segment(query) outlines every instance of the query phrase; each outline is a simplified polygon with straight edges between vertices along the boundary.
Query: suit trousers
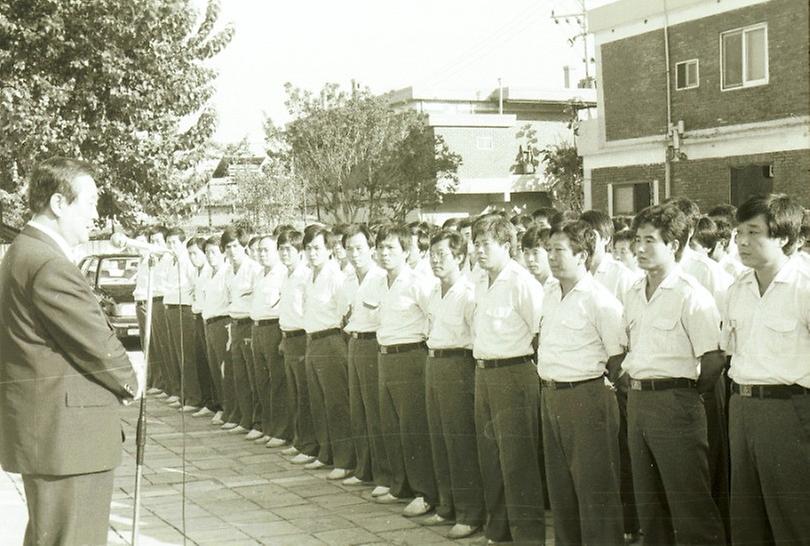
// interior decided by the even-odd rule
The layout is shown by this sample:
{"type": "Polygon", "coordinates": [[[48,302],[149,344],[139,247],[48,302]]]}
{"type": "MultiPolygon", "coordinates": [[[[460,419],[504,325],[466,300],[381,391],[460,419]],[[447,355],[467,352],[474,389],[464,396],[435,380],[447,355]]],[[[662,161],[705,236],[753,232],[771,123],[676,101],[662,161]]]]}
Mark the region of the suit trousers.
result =
{"type": "Polygon", "coordinates": [[[477,527],[483,524],[485,511],[482,480],[478,460],[475,421],[475,362],[470,352],[469,356],[428,357],[426,363],[426,406],[431,443],[431,449],[438,494],[437,513],[443,517],[454,520],[459,523],[477,527]]]}
{"type": "Polygon", "coordinates": [[[710,485],[713,499],[718,507],[723,522],[727,540],[730,540],[729,511],[730,477],[728,435],[727,396],[726,379],[725,374],[721,374],[712,390],[702,396],[706,413],[707,423],[708,458],[709,464],[710,485]]]}
{"type": "MultiPolygon", "coordinates": [[[[163,390],[164,386],[161,374],[161,368],[162,364],[158,361],[160,352],[156,350],[154,338],[150,333],[150,346],[148,362],[149,366],[147,373],[147,387],[150,388],[154,387],[163,390]]],[[[146,301],[138,301],[136,304],[136,317],[138,322],[142,347],[145,342],[146,322],[146,301]]]]}
{"type": "Polygon", "coordinates": [[[207,362],[209,366],[209,373],[212,383],[212,389],[213,397],[211,410],[218,411],[223,409],[224,394],[223,393],[223,368],[226,358],[229,358],[228,352],[226,348],[228,336],[227,326],[229,321],[225,318],[221,318],[205,324],[205,334],[207,358],[207,362]]]}
{"type": "Polygon", "coordinates": [[[235,320],[231,320],[231,356],[233,375],[234,394],[241,418],[238,424],[247,429],[261,428],[254,415],[254,401],[256,396],[253,383],[251,337],[251,321],[238,324],[235,320]]]}
{"type": "Polygon", "coordinates": [[[545,462],[545,474],[548,481],[549,497],[553,516],[555,544],[562,546],[619,546],[624,544],[622,506],[620,493],[619,422],[618,405],[613,391],[605,385],[603,377],[569,388],[542,387],[542,425],[545,462]]]}
{"type": "Polygon", "coordinates": [[[672,389],[659,391],[630,391],[628,398],[628,435],[638,513],[646,544],[662,545],[719,545],[725,542],[725,534],[719,511],[711,495],[709,470],[706,416],[702,400],[695,389],[672,389]]]}
{"type": "Polygon", "coordinates": [[[300,452],[310,456],[318,456],[319,448],[315,433],[311,412],[305,360],[306,348],[306,338],[303,334],[293,337],[283,338],[284,360],[288,383],[294,387],[294,431],[293,446],[300,452]]]}
{"type": "Polygon", "coordinates": [[[810,395],[796,395],[786,399],[757,399],[733,394],[730,401],[731,499],[732,544],[756,546],[769,545],[807,544],[810,539],[810,395]]]}
{"type": "Polygon", "coordinates": [[[166,308],[166,316],[169,323],[169,336],[174,356],[174,360],[178,365],[183,393],[182,404],[198,407],[202,406],[202,395],[197,371],[195,333],[195,317],[188,305],[175,306],[171,305],[166,308]]]}
{"type": "Polygon", "coordinates": [[[161,300],[155,300],[153,303],[153,311],[151,335],[151,341],[156,352],[156,362],[160,365],[161,369],[160,373],[163,381],[163,391],[174,396],[179,396],[179,374],[175,374],[173,351],[172,351],[168,333],[169,325],[166,315],[166,309],[161,300]]]}
{"type": "Polygon", "coordinates": [[[390,490],[391,494],[398,497],[421,496],[430,504],[436,506],[438,498],[430,444],[430,434],[427,419],[425,376],[426,349],[418,348],[406,352],[391,354],[379,354],[380,401],[383,437],[392,471],[390,490]]]}
{"type": "Polygon", "coordinates": [[[624,533],[636,533],[640,530],[633,486],[631,458],[628,444],[627,421],[627,399],[630,386],[629,375],[625,373],[619,379],[616,384],[616,397],[619,413],[619,437],[620,479],[620,492],[622,501],[624,533]]]}
{"type": "Polygon", "coordinates": [[[270,437],[291,441],[293,437],[294,413],[294,394],[291,386],[288,382],[283,357],[279,351],[281,340],[281,333],[278,323],[253,327],[253,350],[257,368],[264,367],[268,372],[268,376],[263,397],[263,431],[270,437]]]}
{"type": "Polygon", "coordinates": [[[207,345],[205,334],[205,322],[200,313],[198,313],[194,315],[195,319],[195,330],[194,334],[195,346],[195,361],[197,365],[197,374],[201,395],[202,405],[210,410],[215,411],[215,396],[210,366],[208,362],[207,345]]]}
{"type": "Polygon", "coordinates": [[[351,430],[348,383],[347,346],[341,334],[337,333],[325,337],[314,339],[308,337],[306,353],[306,366],[311,408],[314,426],[320,449],[318,459],[325,464],[333,464],[336,468],[354,469],[356,462],[351,430]]]}
{"type": "Polygon", "coordinates": [[[240,423],[242,419],[241,411],[238,404],[237,395],[236,383],[234,375],[233,355],[236,350],[231,332],[232,328],[230,319],[225,319],[226,339],[226,350],[222,366],[223,414],[223,420],[229,423],[240,423]]]}
{"type": "Polygon", "coordinates": [[[479,461],[481,468],[487,513],[485,532],[487,538],[494,541],[512,541],[522,544],[543,544],[545,540],[545,513],[542,470],[540,466],[539,407],[540,387],[536,369],[533,363],[528,363],[489,369],[477,368],[475,374],[475,415],[479,461]]]}
{"type": "Polygon", "coordinates": [[[261,335],[260,331],[270,328],[270,326],[258,326],[254,324],[251,328],[251,360],[253,372],[254,408],[255,420],[262,425],[258,428],[269,436],[271,425],[271,393],[270,384],[271,380],[269,367],[268,348],[264,347],[260,340],[261,335]]]}
{"type": "Polygon", "coordinates": [[[62,476],[24,474],[22,478],[26,496],[29,519],[24,538],[23,546],[102,546],[107,544],[111,502],[114,479],[114,468],[101,472],[62,476]]]}
{"type": "Polygon", "coordinates": [[[376,485],[389,486],[391,481],[391,469],[383,439],[380,409],[378,361],[378,345],[376,339],[362,339],[350,338],[348,344],[348,362],[350,409],[350,418],[355,451],[357,460],[354,475],[364,481],[373,481],[376,485]]]}

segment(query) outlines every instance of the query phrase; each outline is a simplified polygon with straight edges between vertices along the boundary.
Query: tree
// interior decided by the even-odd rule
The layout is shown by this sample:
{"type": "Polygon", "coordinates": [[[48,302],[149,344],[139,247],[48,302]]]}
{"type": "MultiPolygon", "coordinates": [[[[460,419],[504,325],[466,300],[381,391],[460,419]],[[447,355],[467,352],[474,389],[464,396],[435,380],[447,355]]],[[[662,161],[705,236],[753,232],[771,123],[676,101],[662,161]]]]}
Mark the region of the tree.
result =
{"type": "Polygon", "coordinates": [[[216,124],[216,112],[210,104],[216,72],[203,64],[228,45],[234,31],[229,27],[215,31],[220,10],[216,0],[210,0],[200,24],[189,0],[40,0],[34,1],[0,0],[0,124],[4,137],[0,142],[0,195],[5,211],[20,221],[24,181],[35,163],[54,154],[84,158],[99,167],[100,213],[106,216],[116,215],[125,222],[132,222],[140,211],[162,217],[186,213],[190,206],[189,197],[205,178],[193,168],[205,154],[216,124]]]}
{"type": "Polygon", "coordinates": [[[296,88],[288,83],[286,105],[294,119],[284,129],[276,128],[268,120],[266,131],[269,138],[281,138],[288,146],[291,171],[304,187],[308,201],[327,211],[339,222],[352,222],[386,213],[400,219],[413,209],[440,202],[442,195],[453,191],[457,182],[456,171],[462,160],[427,126],[426,117],[412,110],[393,111],[384,98],[371,95],[368,90],[353,89],[351,93],[344,92],[335,84],[326,84],[318,94],[296,88]]]}
{"type": "Polygon", "coordinates": [[[563,142],[545,148],[540,152],[546,174],[552,182],[555,198],[569,210],[577,213],[582,211],[583,203],[583,168],[582,157],[578,155],[575,144],[563,142]]]}

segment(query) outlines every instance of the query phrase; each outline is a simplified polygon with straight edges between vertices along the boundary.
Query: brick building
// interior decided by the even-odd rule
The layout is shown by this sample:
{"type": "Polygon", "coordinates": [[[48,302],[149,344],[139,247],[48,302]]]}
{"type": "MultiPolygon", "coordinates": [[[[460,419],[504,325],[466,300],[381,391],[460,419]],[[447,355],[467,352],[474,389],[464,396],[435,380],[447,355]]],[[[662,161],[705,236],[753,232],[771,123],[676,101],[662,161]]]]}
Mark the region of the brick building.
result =
{"type": "Polygon", "coordinates": [[[690,196],[703,208],[719,203],[741,204],[750,194],[774,191],[789,193],[810,207],[810,3],[806,0],[622,0],[588,11],[588,26],[594,37],[599,87],[597,95],[599,118],[583,123],[577,145],[585,165],[585,204],[616,215],[633,213],[668,196],[690,196]]]}
{"type": "Polygon", "coordinates": [[[569,105],[573,100],[589,107],[595,106],[595,91],[591,89],[544,89],[507,87],[480,91],[443,91],[409,87],[387,94],[393,108],[411,108],[428,115],[428,123],[435,133],[443,138],[452,151],[463,157],[458,172],[459,183],[455,192],[446,196],[440,206],[420,211],[422,217],[440,223],[447,218],[474,215],[491,205],[531,210],[551,204],[550,186],[541,164],[535,169],[526,168],[520,152],[527,152],[527,138],[535,137],[534,147],[541,149],[547,146],[572,140],[568,125],[571,116],[569,105]]]}

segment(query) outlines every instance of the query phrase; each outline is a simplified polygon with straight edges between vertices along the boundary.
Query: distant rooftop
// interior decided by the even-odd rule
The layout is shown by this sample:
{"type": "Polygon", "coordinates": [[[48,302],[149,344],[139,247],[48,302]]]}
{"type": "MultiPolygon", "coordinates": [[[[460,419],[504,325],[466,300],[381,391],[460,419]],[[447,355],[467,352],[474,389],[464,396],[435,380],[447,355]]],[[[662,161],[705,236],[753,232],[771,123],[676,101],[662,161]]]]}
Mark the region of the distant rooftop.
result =
{"type": "MultiPolygon", "coordinates": [[[[397,104],[417,101],[464,102],[486,102],[499,101],[499,88],[473,89],[444,89],[416,86],[411,86],[405,88],[391,91],[387,94],[392,104],[397,104]]],[[[556,103],[566,103],[574,99],[578,99],[584,102],[596,104],[596,90],[588,88],[563,88],[503,87],[503,101],[543,103],[551,104],[556,103]]]]}
{"type": "Polygon", "coordinates": [[[668,24],[676,24],[684,15],[684,10],[691,11],[702,4],[706,5],[702,9],[710,9],[714,11],[723,11],[738,8],[742,5],[762,3],[767,0],[737,0],[733,2],[722,3],[718,0],[619,0],[587,11],[588,32],[597,33],[613,29],[630,23],[641,22],[647,23],[647,20],[661,16],[666,13],[671,19],[668,24]]]}

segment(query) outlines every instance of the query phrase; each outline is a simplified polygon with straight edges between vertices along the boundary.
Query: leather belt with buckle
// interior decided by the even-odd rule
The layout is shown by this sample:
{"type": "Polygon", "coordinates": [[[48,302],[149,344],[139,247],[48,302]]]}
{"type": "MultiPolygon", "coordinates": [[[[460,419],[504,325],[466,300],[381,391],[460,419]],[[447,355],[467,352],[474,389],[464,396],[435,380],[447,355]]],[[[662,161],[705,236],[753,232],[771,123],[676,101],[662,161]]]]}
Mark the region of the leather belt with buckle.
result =
{"type": "Polygon", "coordinates": [[[271,318],[273,319],[268,319],[254,320],[253,322],[254,326],[264,326],[278,324],[280,319],[276,318],[271,318]]]}
{"type": "Polygon", "coordinates": [[[241,326],[242,325],[250,324],[253,322],[252,321],[249,317],[245,318],[233,318],[232,316],[231,321],[233,324],[241,326]]]}
{"type": "Polygon", "coordinates": [[[282,331],[282,338],[293,338],[305,335],[306,334],[305,330],[301,329],[297,330],[282,331]]]}
{"type": "Polygon", "coordinates": [[[187,304],[164,304],[166,308],[171,309],[175,309],[190,308],[191,306],[187,304]]]}
{"type": "Polygon", "coordinates": [[[332,328],[310,333],[307,334],[307,339],[314,340],[327,337],[333,335],[337,335],[342,331],[338,328],[332,328]]]}
{"type": "Polygon", "coordinates": [[[376,339],[376,332],[351,332],[350,335],[353,339],[376,339]]]}
{"type": "Polygon", "coordinates": [[[205,319],[205,324],[212,324],[229,318],[231,318],[226,315],[222,315],[224,316],[218,316],[212,317],[205,319]]]}
{"type": "Polygon", "coordinates": [[[795,384],[791,385],[743,385],[732,382],[731,389],[732,393],[749,398],[772,399],[788,399],[794,396],[810,395],[810,389],[795,384]]]}
{"type": "Polygon", "coordinates": [[[572,389],[582,385],[600,380],[604,381],[604,376],[600,376],[598,377],[579,381],[567,382],[540,379],[542,387],[554,390],[572,389]]]}
{"type": "Polygon", "coordinates": [[[684,378],[675,378],[653,379],[643,380],[630,378],[630,386],[631,390],[640,391],[659,391],[683,388],[696,388],[697,384],[695,380],[684,378]]]}
{"type": "Polygon", "coordinates": [[[423,349],[425,346],[425,342],[416,342],[412,343],[408,343],[390,345],[384,346],[380,344],[379,349],[380,354],[393,354],[406,352],[419,349],[423,349]]]}
{"type": "Polygon", "coordinates": [[[434,358],[462,357],[472,357],[472,350],[464,348],[446,348],[442,349],[428,349],[428,356],[434,358]]]}
{"type": "Polygon", "coordinates": [[[476,367],[480,369],[487,369],[504,367],[528,363],[533,363],[531,354],[522,356],[502,359],[476,359],[476,367]]]}

